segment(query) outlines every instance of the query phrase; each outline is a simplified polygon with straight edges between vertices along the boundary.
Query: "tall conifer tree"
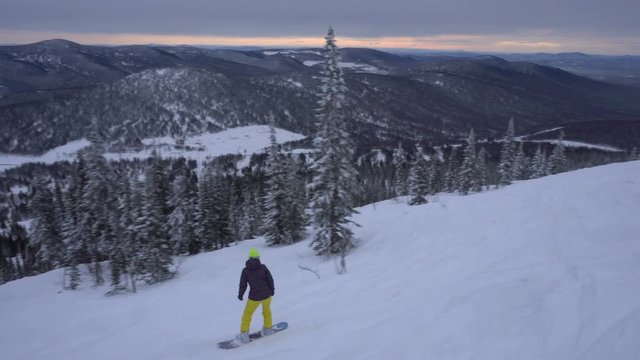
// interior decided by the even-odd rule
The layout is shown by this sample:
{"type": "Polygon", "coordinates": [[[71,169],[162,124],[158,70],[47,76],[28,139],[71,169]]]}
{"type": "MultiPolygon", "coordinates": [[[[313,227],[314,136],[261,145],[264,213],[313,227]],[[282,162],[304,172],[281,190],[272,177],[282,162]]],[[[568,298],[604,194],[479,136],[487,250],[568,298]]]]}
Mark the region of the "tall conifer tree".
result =
{"type": "Polygon", "coordinates": [[[463,160],[459,174],[459,191],[464,195],[468,194],[470,190],[477,188],[478,179],[477,168],[476,143],[474,131],[472,128],[467,139],[467,143],[463,155],[463,160]]]}
{"type": "Polygon", "coordinates": [[[332,254],[341,256],[339,272],[346,271],[345,257],[348,250],[354,247],[352,231],[348,225],[353,222],[351,218],[355,211],[352,197],[355,193],[357,173],[353,165],[353,150],[354,146],[347,131],[345,101],[344,94],[347,90],[342,72],[339,66],[339,56],[333,29],[330,27],[325,38],[324,57],[318,114],[319,124],[319,133],[315,141],[319,156],[313,168],[315,172],[312,186],[314,193],[313,203],[314,219],[314,224],[317,230],[311,245],[318,255],[327,255],[332,254]]]}
{"type": "Polygon", "coordinates": [[[501,154],[500,152],[499,177],[498,186],[504,186],[512,183],[515,178],[515,173],[514,164],[516,156],[516,152],[514,123],[513,119],[510,119],[507,131],[503,140],[501,154]]]}
{"type": "Polygon", "coordinates": [[[420,205],[428,202],[426,197],[430,192],[430,183],[429,164],[425,157],[423,150],[420,144],[416,144],[414,159],[411,166],[409,182],[410,188],[409,192],[410,194],[409,205],[420,205]]]}

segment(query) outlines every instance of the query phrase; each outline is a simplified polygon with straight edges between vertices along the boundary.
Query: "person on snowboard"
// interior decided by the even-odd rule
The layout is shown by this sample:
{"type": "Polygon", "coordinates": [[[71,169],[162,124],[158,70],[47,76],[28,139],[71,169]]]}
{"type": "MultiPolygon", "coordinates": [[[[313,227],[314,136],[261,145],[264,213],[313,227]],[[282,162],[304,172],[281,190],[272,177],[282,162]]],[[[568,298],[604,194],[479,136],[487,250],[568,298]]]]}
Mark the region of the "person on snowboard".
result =
{"type": "Polygon", "coordinates": [[[272,275],[266,266],[260,262],[260,255],[257,249],[251,248],[249,254],[249,258],[246,262],[246,266],[242,271],[240,279],[238,298],[242,302],[248,284],[250,289],[247,301],[242,318],[241,327],[241,332],[237,336],[238,341],[245,343],[250,341],[249,336],[250,325],[253,314],[259,305],[262,305],[262,311],[264,322],[262,333],[264,335],[269,335],[273,333],[272,326],[272,316],[270,306],[275,289],[272,275]]]}

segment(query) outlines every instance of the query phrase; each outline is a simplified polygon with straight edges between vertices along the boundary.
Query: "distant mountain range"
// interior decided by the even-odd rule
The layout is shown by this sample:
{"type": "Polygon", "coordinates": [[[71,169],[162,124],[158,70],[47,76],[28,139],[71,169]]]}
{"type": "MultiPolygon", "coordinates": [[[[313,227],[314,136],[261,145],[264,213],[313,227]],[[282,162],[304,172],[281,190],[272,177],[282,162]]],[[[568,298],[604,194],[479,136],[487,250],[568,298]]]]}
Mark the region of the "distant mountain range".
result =
{"type": "MultiPolygon", "coordinates": [[[[115,142],[134,144],[145,137],[169,135],[179,138],[206,131],[213,131],[235,126],[267,123],[273,118],[280,127],[305,134],[312,134],[315,128],[314,110],[317,102],[318,77],[322,58],[320,49],[284,49],[250,50],[210,49],[186,46],[86,46],[63,40],[51,40],[29,45],[0,47],[0,152],[38,153],[85,136],[93,120],[101,123],[115,142]]],[[[361,145],[393,144],[400,140],[411,141],[421,140],[437,144],[459,139],[473,127],[483,137],[496,137],[503,133],[509,118],[514,118],[518,132],[529,133],[557,126],[587,122],[633,124],[640,119],[640,88],[597,81],[555,68],[522,61],[509,61],[493,56],[448,56],[400,55],[369,49],[341,48],[341,66],[346,72],[353,133],[361,145]]],[[[640,143],[640,139],[631,137],[625,144],[640,143]]]]}
{"type": "Polygon", "coordinates": [[[556,67],[569,72],[597,80],[640,87],[640,56],[626,55],[622,56],[610,55],[591,55],[578,52],[560,53],[503,54],[483,54],[467,52],[414,52],[409,50],[399,51],[399,53],[420,61],[434,61],[455,58],[473,58],[484,55],[491,56],[497,56],[506,60],[513,61],[530,62],[540,65],[556,67]]]}

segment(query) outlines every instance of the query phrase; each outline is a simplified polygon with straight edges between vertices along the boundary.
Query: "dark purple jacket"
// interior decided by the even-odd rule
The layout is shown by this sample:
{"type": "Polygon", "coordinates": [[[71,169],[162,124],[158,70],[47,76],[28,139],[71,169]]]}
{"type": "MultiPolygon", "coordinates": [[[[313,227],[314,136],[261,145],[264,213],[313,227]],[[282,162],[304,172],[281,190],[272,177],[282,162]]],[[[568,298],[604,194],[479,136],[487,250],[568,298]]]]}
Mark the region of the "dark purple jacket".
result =
{"type": "Polygon", "coordinates": [[[239,287],[239,296],[243,297],[247,287],[247,283],[250,286],[249,299],[255,301],[259,301],[264,300],[274,295],[275,288],[272,276],[267,267],[261,263],[259,259],[255,258],[251,258],[246,261],[246,266],[242,271],[239,287]]]}

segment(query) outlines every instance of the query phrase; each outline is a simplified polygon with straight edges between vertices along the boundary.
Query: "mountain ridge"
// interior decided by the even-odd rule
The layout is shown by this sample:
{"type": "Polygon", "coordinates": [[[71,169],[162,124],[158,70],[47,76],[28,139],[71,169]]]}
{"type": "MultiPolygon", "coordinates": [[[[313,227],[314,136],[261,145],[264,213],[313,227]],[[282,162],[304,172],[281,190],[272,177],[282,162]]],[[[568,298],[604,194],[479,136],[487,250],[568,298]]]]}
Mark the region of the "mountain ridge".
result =
{"type": "MultiPolygon", "coordinates": [[[[314,115],[322,55],[318,48],[258,50],[248,51],[200,48],[188,46],[135,46],[91,47],[60,39],[17,47],[0,47],[0,95],[0,151],[14,153],[38,153],[86,136],[94,119],[109,129],[112,141],[131,143],[150,136],[183,136],[241,125],[266,124],[272,117],[280,127],[307,135],[315,131],[314,115]]],[[[343,48],[340,66],[345,70],[352,130],[359,144],[390,144],[399,141],[424,141],[435,144],[459,139],[473,127],[481,137],[500,137],[509,118],[516,119],[519,132],[534,132],[546,128],[584,121],[640,121],[640,89],[596,81],[553,68],[522,62],[512,62],[493,56],[423,61],[371,49],[343,48]]]]}

